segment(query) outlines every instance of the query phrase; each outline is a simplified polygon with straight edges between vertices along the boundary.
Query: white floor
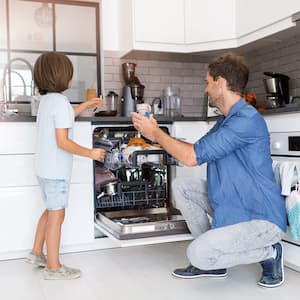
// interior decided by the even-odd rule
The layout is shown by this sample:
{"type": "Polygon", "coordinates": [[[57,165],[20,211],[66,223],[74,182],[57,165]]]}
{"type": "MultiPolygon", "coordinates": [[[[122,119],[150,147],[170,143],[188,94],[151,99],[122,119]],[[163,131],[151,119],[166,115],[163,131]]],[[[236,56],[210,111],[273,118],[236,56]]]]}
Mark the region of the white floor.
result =
{"type": "Polygon", "coordinates": [[[258,264],[236,267],[229,269],[229,277],[225,279],[178,279],[171,276],[171,271],[176,267],[184,266],[188,263],[185,254],[185,250],[188,242],[170,243],[85,252],[62,255],[61,261],[67,265],[80,268],[84,274],[81,279],[66,281],[46,281],[42,279],[41,269],[36,268],[26,263],[23,259],[0,262],[0,300],[100,300],[104,299],[125,300],[152,300],[159,299],[186,300],[191,299],[204,300],[208,299],[253,300],[271,300],[299,299],[299,292],[300,274],[289,269],[285,268],[285,283],[279,288],[268,289],[258,286],[256,282],[260,276],[261,271],[258,264]]]}

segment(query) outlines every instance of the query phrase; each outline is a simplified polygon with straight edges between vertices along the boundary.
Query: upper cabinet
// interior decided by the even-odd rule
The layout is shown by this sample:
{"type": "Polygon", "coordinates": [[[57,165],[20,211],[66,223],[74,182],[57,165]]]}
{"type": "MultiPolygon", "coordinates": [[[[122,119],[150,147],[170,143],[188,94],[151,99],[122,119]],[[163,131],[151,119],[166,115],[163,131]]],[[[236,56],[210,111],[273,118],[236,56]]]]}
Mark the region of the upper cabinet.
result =
{"type": "Polygon", "coordinates": [[[141,50],[173,52],[190,52],[207,50],[213,48],[217,48],[231,47],[235,46],[235,0],[223,0],[218,3],[220,8],[216,12],[215,4],[207,0],[154,0],[150,1],[146,0],[119,0],[120,50],[126,52],[133,50],[141,50]],[[124,40],[124,36],[129,37],[132,41],[124,40]]]}
{"type": "MultiPolygon", "coordinates": [[[[184,51],[185,34],[184,30],[185,26],[184,21],[184,8],[185,0],[126,0],[117,0],[119,13],[117,18],[119,25],[118,30],[120,51],[127,52],[133,50],[167,51],[174,52],[180,52],[184,51]]],[[[113,13],[115,10],[111,3],[106,3],[111,0],[105,0],[102,2],[104,15],[107,15],[105,7],[111,10],[108,12],[109,18],[113,18],[113,13]]],[[[104,30],[103,34],[105,43],[105,37],[107,36],[106,41],[110,34],[115,33],[109,27],[110,33],[104,30]]],[[[104,42],[104,49],[106,49],[104,42]]]]}
{"type": "Polygon", "coordinates": [[[295,2],[300,2],[299,0],[287,0],[283,1],[279,0],[254,0],[250,1],[244,0],[236,1],[236,18],[237,38],[239,45],[245,44],[283,30],[288,28],[294,26],[291,17],[296,10],[293,6],[295,2]]]}
{"type": "Polygon", "coordinates": [[[150,43],[148,42],[163,44],[184,44],[184,18],[185,0],[172,0],[172,6],[169,0],[134,0],[134,32],[135,44],[150,43]]]}
{"type": "Polygon", "coordinates": [[[300,12],[300,1],[298,0],[292,0],[292,4],[293,10],[294,13],[299,12],[300,12]]]}
{"type": "Polygon", "coordinates": [[[187,48],[187,52],[199,51],[199,49],[204,50],[235,47],[236,45],[236,26],[235,17],[236,13],[235,0],[225,0],[214,2],[203,0],[185,0],[185,41],[187,48]]]}
{"type": "MultiPolygon", "coordinates": [[[[104,15],[113,16],[118,23],[118,31],[112,32],[110,27],[104,28],[104,34],[107,40],[112,36],[118,35],[118,49],[125,53],[134,50],[160,51],[171,52],[188,53],[230,48],[234,48],[294,26],[291,16],[300,9],[300,0],[261,0],[224,0],[220,1],[196,0],[102,0],[103,6],[112,8],[107,12],[103,9],[104,15]]],[[[112,50],[107,48],[104,42],[104,50],[112,50]]]]}

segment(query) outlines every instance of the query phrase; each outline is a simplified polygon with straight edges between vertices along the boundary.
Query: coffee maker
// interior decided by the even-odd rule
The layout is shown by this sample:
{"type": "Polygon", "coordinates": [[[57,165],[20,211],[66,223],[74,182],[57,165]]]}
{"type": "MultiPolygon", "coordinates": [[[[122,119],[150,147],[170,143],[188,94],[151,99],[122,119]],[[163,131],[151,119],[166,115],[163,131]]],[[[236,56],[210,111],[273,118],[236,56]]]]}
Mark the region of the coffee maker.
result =
{"type": "Polygon", "coordinates": [[[283,106],[289,104],[289,80],[290,78],[286,75],[278,73],[272,72],[264,72],[264,75],[268,76],[271,78],[263,79],[265,89],[267,96],[267,104],[268,108],[275,108],[283,106]]]}
{"type": "Polygon", "coordinates": [[[122,66],[123,73],[123,77],[125,82],[125,86],[123,88],[123,95],[121,101],[122,110],[121,115],[124,116],[129,117],[131,116],[131,112],[135,112],[136,110],[136,104],[145,102],[143,100],[144,90],[145,86],[140,83],[139,79],[135,76],[135,72],[136,64],[134,63],[123,63],[122,66]]]}

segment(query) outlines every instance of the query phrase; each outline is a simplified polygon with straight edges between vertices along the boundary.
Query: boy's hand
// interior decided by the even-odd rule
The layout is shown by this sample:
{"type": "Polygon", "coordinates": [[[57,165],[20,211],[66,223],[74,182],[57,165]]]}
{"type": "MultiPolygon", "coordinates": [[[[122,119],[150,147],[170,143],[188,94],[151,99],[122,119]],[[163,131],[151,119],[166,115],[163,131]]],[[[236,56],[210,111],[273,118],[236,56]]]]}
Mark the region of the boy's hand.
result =
{"type": "Polygon", "coordinates": [[[90,150],[90,158],[94,160],[103,160],[106,154],[106,151],[104,149],[98,148],[94,148],[90,150]]]}
{"type": "Polygon", "coordinates": [[[86,100],[87,108],[99,108],[104,106],[104,102],[102,98],[93,98],[91,99],[87,101],[86,100]]]}

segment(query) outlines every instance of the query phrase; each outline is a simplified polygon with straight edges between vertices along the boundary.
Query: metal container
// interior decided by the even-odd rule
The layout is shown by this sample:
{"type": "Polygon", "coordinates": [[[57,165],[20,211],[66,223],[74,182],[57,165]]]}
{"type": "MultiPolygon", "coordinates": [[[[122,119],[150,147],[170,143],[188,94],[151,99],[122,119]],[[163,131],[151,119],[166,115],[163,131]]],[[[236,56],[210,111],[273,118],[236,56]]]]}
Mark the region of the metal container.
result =
{"type": "Polygon", "coordinates": [[[279,87],[278,89],[279,85],[278,86],[279,79],[277,78],[269,78],[267,79],[263,79],[263,81],[266,93],[270,94],[272,94],[270,93],[275,94],[279,92],[279,87]]]}
{"type": "Polygon", "coordinates": [[[138,100],[136,101],[142,102],[142,98],[143,100],[145,86],[140,84],[131,84],[130,86],[132,98],[138,100]]]}
{"type": "Polygon", "coordinates": [[[105,98],[105,104],[103,108],[94,115],[96,116],[115,116],[118,114],[119,108],[118,94],[117,94],[113,91],[109,91],[109,92],[105,98]]]}

